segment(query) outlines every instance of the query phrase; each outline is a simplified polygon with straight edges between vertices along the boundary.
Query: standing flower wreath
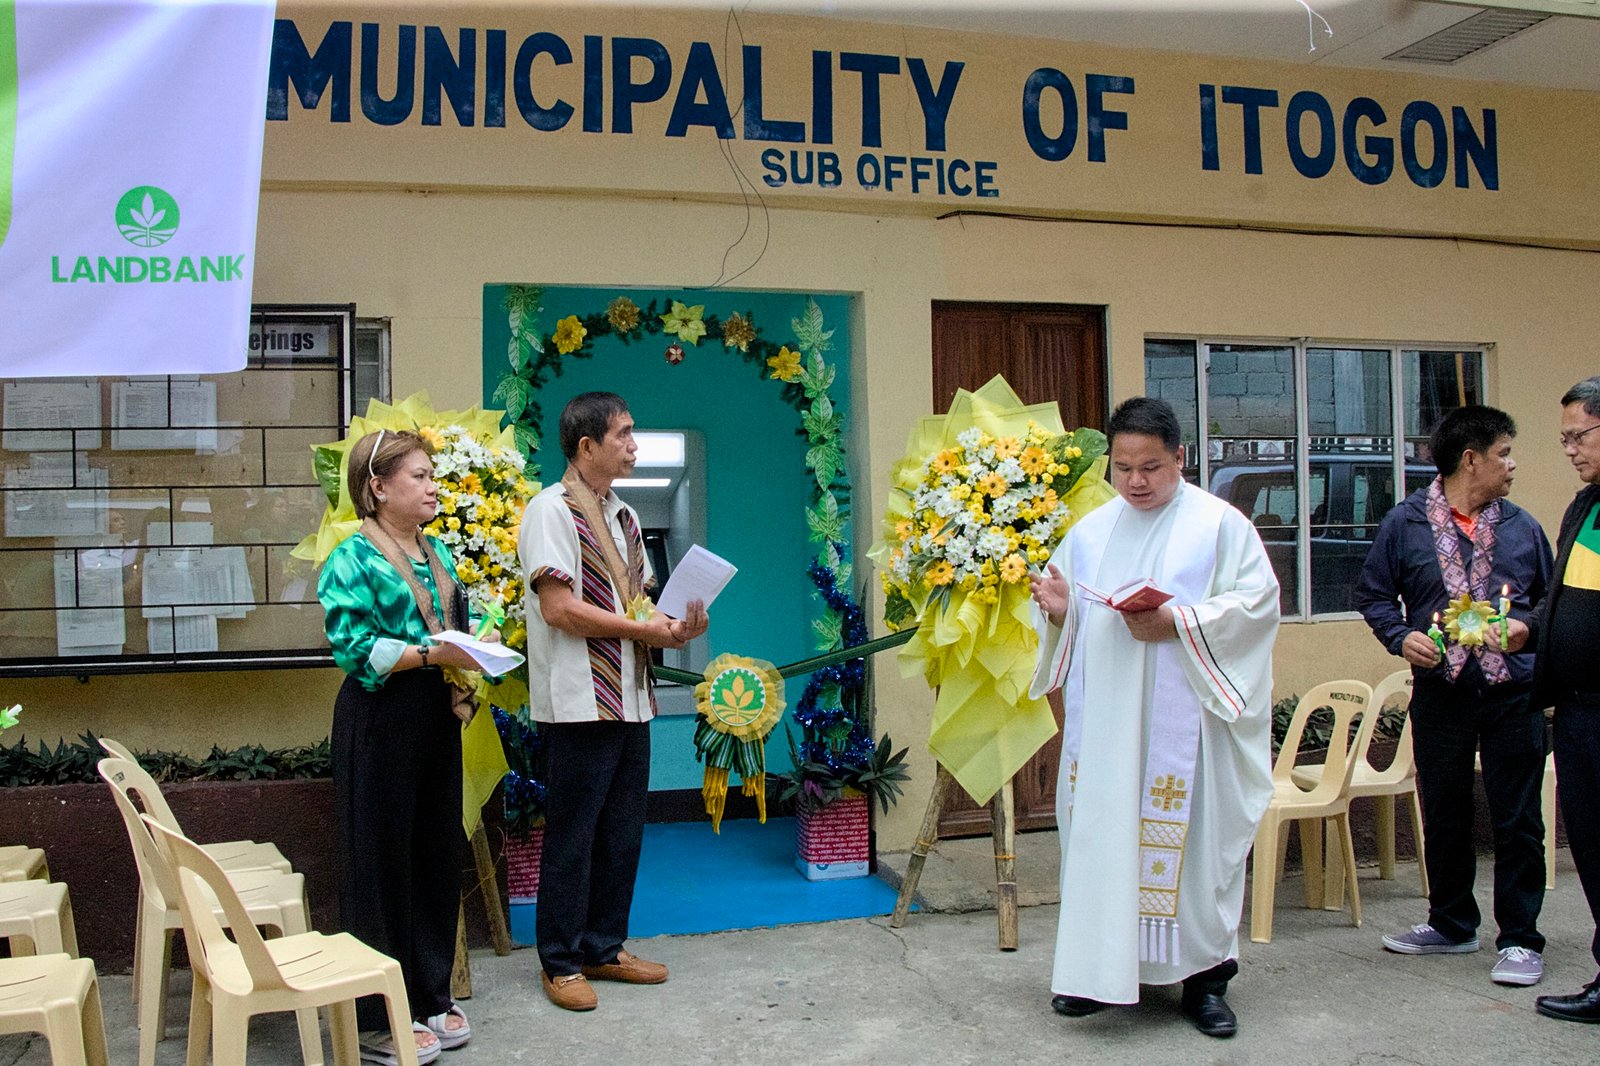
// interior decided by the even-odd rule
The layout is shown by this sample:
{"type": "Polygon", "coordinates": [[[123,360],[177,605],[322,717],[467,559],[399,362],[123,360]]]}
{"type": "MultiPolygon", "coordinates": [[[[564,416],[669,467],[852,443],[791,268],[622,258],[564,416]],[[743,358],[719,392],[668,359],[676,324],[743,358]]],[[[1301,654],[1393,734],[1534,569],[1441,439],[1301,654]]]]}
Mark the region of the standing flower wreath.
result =
{"type": "Polygon", "coordinates": [[[1104,477],[1107,438],[1095,429],[1064,430],[1055,404],[1026,406],[998,375],[976,393],[959,390],[948,414],[925,418],[912,435],[905,457],[895,465],[881,541],[868,553],[878,563],[886,596],[885,621],[894,629],[916,626],[915,635],[900,653],[906,674],[920,673],[938,693],[928,747],[976,802],[986,802],[1057,730],[1049,705],[1027,695],[1038,646],[1030,609],[1030,569],[1043,565],[1076,521],[1115,495],[1104,477]]]}
{"type": "Polygon", "coordinates": [[[1022,436],[994,436],[975,425],[960,433],[953,444],[928,457],[921,467],[905,513],[891,512],[892,527],[885,532],[891,548],[882,580],[888,600],[886,615],[896,627],[921,612],[917,603],[946,607],[953,592],[967,593],[978,602],[994,606],[1011,586],[1026,590],[1030,568],[1045,563],[1076,516],[1065,500],[1084,473],[1106,450],[1105,436],[1092,428],[1059,435],[1030,420],[1022,436]]]}

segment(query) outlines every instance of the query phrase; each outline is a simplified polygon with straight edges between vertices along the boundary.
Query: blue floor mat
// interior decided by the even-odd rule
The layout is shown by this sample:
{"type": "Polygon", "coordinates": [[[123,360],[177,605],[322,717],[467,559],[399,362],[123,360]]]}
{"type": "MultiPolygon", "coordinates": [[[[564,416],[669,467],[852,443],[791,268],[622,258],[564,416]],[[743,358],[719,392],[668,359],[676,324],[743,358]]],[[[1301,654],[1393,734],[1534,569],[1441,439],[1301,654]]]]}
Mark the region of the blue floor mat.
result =
{"type": "MultiPolygon", "coordinates": [[[[704,822],[647,825],[629,929],[632,937],[696,933],[886,915],[893,911],[896,891],[874,876],[831,881],[807,881],[794,864],[795,829],[793,819],[773,818],[764,826],[753,820],[724,821],[720,836],[704,822]]],[[[511,906],[512,934],[519,943],[533,944],[535,903],[511,906]]]]}

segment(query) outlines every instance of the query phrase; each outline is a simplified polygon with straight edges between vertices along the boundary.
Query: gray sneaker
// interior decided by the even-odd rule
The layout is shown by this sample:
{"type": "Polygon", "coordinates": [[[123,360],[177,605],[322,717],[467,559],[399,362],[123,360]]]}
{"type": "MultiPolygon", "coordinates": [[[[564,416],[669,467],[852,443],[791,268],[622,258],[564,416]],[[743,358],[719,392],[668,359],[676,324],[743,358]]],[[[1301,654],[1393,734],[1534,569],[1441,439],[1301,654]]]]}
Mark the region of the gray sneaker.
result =
{"type": "Polygon", "coordinates": [[[1530,986],[1539,983],[1543,975],[1543,961],[1540,953],[1518,946],[1500,950],[1491,972],[1492,981],[1501,985],[1530,986]]]}
{"type": "Polygon", "coordinates": [[[1392,952],[1415,955],[1477,952],[1480,947],[1479,940],[1475,935],[1466,941],[1452,942],[1429,924],[1424,923],[1412,927],[1410,931],[1400,934],[1385,934],[1382,938],[1383,947],[1392,952]]]}

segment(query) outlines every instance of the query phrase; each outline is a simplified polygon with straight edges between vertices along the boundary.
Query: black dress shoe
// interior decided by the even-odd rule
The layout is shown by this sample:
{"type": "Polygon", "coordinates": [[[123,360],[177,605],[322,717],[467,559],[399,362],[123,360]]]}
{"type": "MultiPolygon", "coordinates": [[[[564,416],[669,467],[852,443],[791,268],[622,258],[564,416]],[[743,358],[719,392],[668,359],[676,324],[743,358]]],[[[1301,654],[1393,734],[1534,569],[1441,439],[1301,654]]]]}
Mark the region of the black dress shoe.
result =
{"type": "Polygon", "coordinates": [[[1218,1038],[1227,1038],[1235,1035],[1238,1027],[1237,1018],[1222,994],[1202,993],[1194,996],[1185,996],[1181,1003],[1181,1012],[1205,1035],[1218,1038]]]}
{"type": "Polygon", "coordinates": [[[1538,997],[1535,1002],[1536,1012],[1550,1017],[1582,1023],[1600,1023],[1600,976],[1577,994],[1562,996],[1550,995],[1538,997]]]}
{"type": "Polygon", "coordinates": [[[1055,995],[1052,999],[1052,1007],[1059,1014],[1070,1017],[1081,1017],[1096,1013],[1104,1009],[1108,1004],[1088,998],[1063,995],[1055,995]]]}

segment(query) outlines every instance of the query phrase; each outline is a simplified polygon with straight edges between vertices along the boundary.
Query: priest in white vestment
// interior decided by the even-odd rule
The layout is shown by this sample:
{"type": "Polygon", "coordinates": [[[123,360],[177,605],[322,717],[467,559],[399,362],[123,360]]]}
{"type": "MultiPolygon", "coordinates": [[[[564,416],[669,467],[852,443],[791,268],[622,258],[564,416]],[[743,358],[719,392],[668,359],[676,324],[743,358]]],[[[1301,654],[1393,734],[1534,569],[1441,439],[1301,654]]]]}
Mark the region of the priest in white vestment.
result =
{"type": "Polygon", "coordinates": [[[1109,422],[1111,480],[1120,496],[1080,520],[1033,583],[1034,618],[1041,642],[1033,696],[1062,687],[1065,713],[1057,802],[1062,857],[1060,918],[1052,984],[1054,1009],[1072,1017],[1139,1000],[1139,986],[1184,983],[1181,1010],[1208,1036],[1231,1037],[1238,1025],[1223,996],[1236,969],[1247,854],[1270,797],[1271,655],[1279,620],[1279,586],[1259,538],[1247,517],[1211,494],[1183,482],[1180,429],[1175,414],[1164,401],[1140,397],[1121,403],[1109,422]],[[1106,606],[1081,586],[1111,592],[1143,578],[1172,597],[1153,609],[1130,613],[1106,606]]]}

